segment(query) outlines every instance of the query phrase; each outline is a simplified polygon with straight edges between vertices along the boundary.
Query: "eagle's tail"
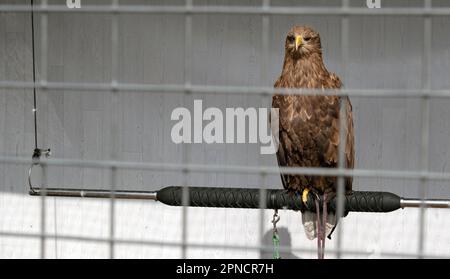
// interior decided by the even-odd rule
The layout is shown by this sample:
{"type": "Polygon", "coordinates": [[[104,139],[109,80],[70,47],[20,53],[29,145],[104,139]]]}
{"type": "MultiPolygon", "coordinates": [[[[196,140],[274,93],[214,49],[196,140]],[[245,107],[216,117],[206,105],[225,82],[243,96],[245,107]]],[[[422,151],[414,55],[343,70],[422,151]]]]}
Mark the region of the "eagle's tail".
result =
{"type": "Polygon", "coordinates": [[[305,233],[308,239],[310,240],[314,240],[317,236],[317,221],[316,213],[306,211],[302,213],[302,221],[304,228],[305,233]]]}
{"type": "MultiPolygon", "coordinates": [[[[306,235],[309,240],[314,240],[317,236],[318,230],[317,232],[318,227],[317,220],[317,214],[312,212],[306,211],[302,213],[302,223],[304,227],[304,230],[306,235]]],[[[331,212],[328,212],[326,220],[325,229],[325,235],[328,236],[336,225],[336,218],[335,213],[331,212]]]]}

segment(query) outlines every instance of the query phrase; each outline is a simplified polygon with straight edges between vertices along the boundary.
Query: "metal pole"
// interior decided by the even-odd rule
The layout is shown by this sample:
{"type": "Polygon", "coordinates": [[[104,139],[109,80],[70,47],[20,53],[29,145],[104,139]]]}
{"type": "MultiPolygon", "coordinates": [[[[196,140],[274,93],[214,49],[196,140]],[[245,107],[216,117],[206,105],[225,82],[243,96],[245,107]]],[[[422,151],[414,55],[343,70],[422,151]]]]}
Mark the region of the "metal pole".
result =
{"type": "MultiPolygon", "coordinates": [[[[385,192],[361,192],[355,191],[351,195],[347,195],[345,203],[347,211],[368,212],[389,212],[402,208],[418,208],[422,205],[427,208],[450,208],[450,199],[432,199],[423,201],[419,199],[401,198],[394,194],[385,192]],[[395,204],[386,206],[386,202],[395,204]]],[[[39,196],[44,193],[46,196],[61,197],[100,198],[110,198],[112,194],[116,199],[125,199],[148,200],[160,201],[165,204],[178,206],[182,205],[179,200],[181,187],[172,186],[163,188],[158,191],[132,191],[116,190],[113,194],[110,190],[90,189],[38,188],[36,188],[28,193],[33,196],[39,196]]],[[[190,205],[199,207],[204,206],[230,208],[259,208],[259,195],[260,191],[256,189],[232,188],[189,187],[192,201],[190,205]]],[[[290,209],[299,210],[303,208],[308,210],[313,209],[314,203],[303,205],[299,197],[278,189],[267,189],[267,208],[272,209],[290,209]]],[[[335,205],[335,199],[330,202],[330,209],[335,205]]]]}
{"type": "Polygon", "coordinates": [[[81,189],[74,189],[52,188],[48,188],[44,189],[40,188],[34,188],[33,191],[28,192],[33,196],[39,196],[40,194],[45,192],[46,196],[59,197],[67,197],[90,198],[111,198],[112,194],[117,199],[126,199],[149,200],[157,200],[157,192],[147,191],[127,191],[117,190],[113,192],[110,190],[103,190],[91,189],[87,190],[81,189]]]}
{"type": "Polygon", "coordinates": [[[423,208],[450,208],[450,200],[431,199],[427,200],[417,199],[408,199],[402,198],[400,202],[401,209],[402,208],[406,208],[411,207],[420,208],[423,203],[423,208]]]}

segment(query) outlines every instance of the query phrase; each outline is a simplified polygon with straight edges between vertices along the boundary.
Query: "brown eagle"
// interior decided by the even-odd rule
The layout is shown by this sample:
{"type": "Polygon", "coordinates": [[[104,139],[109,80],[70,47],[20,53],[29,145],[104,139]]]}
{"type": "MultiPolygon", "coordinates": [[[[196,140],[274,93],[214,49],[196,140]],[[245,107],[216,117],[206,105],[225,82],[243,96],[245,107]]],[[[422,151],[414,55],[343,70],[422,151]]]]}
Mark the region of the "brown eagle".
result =
{"type": "MultiPolygon", "coordinates": [[[[288,167],[315,167],[334,168],[338,166],[339,127],[340,123],[339,117],[340,101],[346,108],[346,125],[345,168],[354,168],[354,136],[351,104],[349,98],[330,95],[323,96],[317,95],[307,96],[297,95],[275,94],[272,100],[272,108],[279,108],[279,144],[277,156],[279,166],[288,167]]],[[[342,85],[341,81],[335,74],[328,71],[323,62],[320,35],[310,27],[302,26],[294,26],[286,36],[284,62],[281,75],[274,84],[275,88],[333,89],[339,89],[342,85]]],[[[313,192],[317,197],[322,196],[324,206],[336,192],[337,184],[337,177],[326,177],[280,174],[284,188],[291,192],[301,194],[305,203],[309,192],[313,192]]],[[[321,218],[319,208],[318,199],[316,199],[316,212],[302,212],[302,221],[307,237],[312,240],[317,237],[319,258],[323,258],[325,237],[335,226],[337,221],[334,214],[327,214],[325,205],[321,218]]],[[[352,178],[345,178],[345,188],[347,192],[352,191],[352,178]]]]}

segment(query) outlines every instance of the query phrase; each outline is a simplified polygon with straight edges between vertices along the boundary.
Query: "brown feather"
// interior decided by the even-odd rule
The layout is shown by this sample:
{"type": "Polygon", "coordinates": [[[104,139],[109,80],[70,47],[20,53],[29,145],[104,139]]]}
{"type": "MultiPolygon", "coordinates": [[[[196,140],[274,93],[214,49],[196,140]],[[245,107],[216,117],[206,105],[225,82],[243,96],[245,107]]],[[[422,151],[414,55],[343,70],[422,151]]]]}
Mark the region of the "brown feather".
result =
{"type": "MultiPolygon", "coordinates": [[[[272,107],[279,108],[280,125],[279,129],[280,143],[277,158],[280,166],[297,167],[316,167],[335,168],[338,164],[339,128],[339,110],[340,102],[344,101],[343,105],[346,105],[346,128],[345,167],[354,168],[354,134],[351,102],[348,97],[328,96],[311,96],[274,94],[272,101],[272,107]]],[[[329,73],[323,62],[320,39],[319,34],[308,27],[294,27],[287,35],[299,35],[310,38],[299,51],[293,50],[291,42],[286,38],[285,55],[282,73],[275,83],[274,88],[338,89],[342,86],[340,79],[334,73],[329,73]]],[[[319,177],[296,175],[282,175],[282,179],[284,188],[293,191],[301,191],[305,188],[313,188],[322,192],[336,189],[337,177],[319,177]]],[[[347,178],[345,182],[346,190],[351,192],[352,186],[352,178],[347,178]]]]}

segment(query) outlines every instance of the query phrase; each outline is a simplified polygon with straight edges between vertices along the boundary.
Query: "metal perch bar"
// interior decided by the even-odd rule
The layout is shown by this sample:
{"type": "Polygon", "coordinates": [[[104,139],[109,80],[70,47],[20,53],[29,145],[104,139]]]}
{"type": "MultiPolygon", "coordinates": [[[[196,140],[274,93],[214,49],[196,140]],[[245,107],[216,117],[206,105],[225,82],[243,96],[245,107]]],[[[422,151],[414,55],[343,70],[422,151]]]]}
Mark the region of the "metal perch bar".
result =
{"type": "MultiPolygon", "coordinates": [[[[392,193],[386,192],[373,192],[356,191],[345,196],[345,212],[390,212],[402,208],[423,206],[430,208],[450,208],[450,200],[446,200],[442,199],[438,200],[433,199],[423,201],[419,199],[412,199],[402,198],[392,193]]],[[[30,191],[30,195],[35,196],[43,195],[57,197],[109,198],[113,196],[117,199],[136,199],[153,200],[161,202],[167,205],[178,206],[182,206],[182,191],[183,187],[177,186],[164,187],[158,191],[124,191],[120,190],[112,192],[107,190],[95,190],[52,188],[34,188],[30,191]]],[[[246,208],[260,208],[260,203],[259,196],[261,191],[258,189],[234,188],[194,187],[189,187],[190,202],[189,206],[198,207],[246,208]]],[[[300,196],[282,190],[274,189],[267,189],[265,208],[270,209],[308,210],[315,211],[315,204],[311,193],[306,204],[303,203],[300,196]]],[[[330,211],[336,211],[336,199],[332,199],[328,206],[330,211]]]]}

